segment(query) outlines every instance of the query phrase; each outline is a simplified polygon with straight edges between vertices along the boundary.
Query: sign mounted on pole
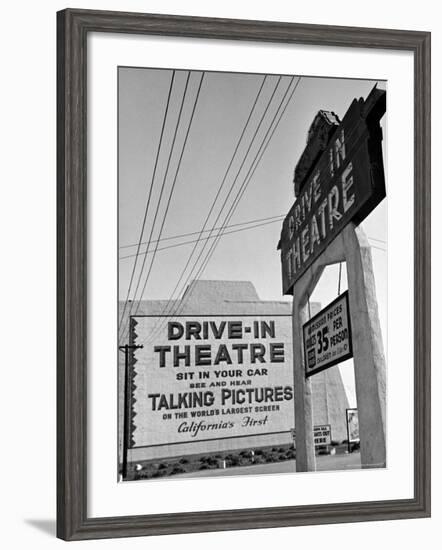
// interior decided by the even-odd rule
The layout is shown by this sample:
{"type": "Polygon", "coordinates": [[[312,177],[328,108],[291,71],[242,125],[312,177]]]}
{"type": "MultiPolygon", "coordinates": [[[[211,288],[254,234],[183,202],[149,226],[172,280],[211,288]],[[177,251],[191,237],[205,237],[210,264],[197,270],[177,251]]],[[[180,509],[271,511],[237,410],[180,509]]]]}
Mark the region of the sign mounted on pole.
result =
{"type": "MultiPolygon", "coordinates": [[[[313,434],[314,442],[315,446],[331,445],[331,425],[329,424],[320,425],[314,426],[313,430],[313,434]]],[[[291,430],[291,435],[295,441],[296,434],[295,429],[291,430]]]]}
{"type": "Polygon", "coordinates": [[[331,445],[331,424],[322,425],[314,426],[314,442],[315,446],[331,445]]]}
{"type": "Polygon", "coordinates": [[[349,308],[348,291],[346,291],[303,325],[303,337],[305,368],[305,373],[306,377],[313,375],[341,362],[353,357],[349,308]]]}
{"type": "Polygon", "coordinates": [[[346,409],[346,413],[348,441],[350,443],[355,443],[360,441],[359,428],[358,413],[358,409],[355,408],[351,409],[346,409]]]}
{"type": "Polygon", "coordinates": [[[284,221],[278,246],[281,252],[283,294],[293,294],[293,287],[296,282],[349,222],[360,223],[386,197],[382,152],[382,131],[379,122],[386,109],[385,92],[375,87],[364,102],[363,98],[353,101],[341,123],[334,113],[320,111],[314,120],[309,131],[307,145],[295,171],[295,201],[284,221]]]}

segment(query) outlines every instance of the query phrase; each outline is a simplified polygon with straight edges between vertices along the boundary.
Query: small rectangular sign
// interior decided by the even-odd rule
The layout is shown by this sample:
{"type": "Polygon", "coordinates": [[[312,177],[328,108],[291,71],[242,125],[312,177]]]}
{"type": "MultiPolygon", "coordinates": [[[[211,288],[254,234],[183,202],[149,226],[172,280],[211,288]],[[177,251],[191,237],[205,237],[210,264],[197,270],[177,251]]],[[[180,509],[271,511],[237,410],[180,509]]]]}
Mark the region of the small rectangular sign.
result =
{"type": "Polygon", "coordinates": [[[359,428],[358,413],[358,409],[346,409],[348,439],[349,443],[354,443],[360,441],[359,428]]]}
{"type": "Polygon", "coordinates": [[[303,338],[305,369],[306,377],[310,376],[348,359],[353,356],[348,296],[348,291],[346,291],[303,325],[303,338]]]}
{"type": "Polygon", "coordinates": [[[331,445],[331,425],[327,424],[328,425],[322,425],[314,426],[314,442],[315,446],[327,445],[331,445]]]}
{"type": "MultiPolygon", "coordinates": [[[[313,430],[314,442],[315,446],[327,445],[331,445],[331,424],[321,425],[314,426],[313,430]]],[[[291,430],[291,432],[294,442],[296,437],[296,433],[294,429],[291,430]]]]}

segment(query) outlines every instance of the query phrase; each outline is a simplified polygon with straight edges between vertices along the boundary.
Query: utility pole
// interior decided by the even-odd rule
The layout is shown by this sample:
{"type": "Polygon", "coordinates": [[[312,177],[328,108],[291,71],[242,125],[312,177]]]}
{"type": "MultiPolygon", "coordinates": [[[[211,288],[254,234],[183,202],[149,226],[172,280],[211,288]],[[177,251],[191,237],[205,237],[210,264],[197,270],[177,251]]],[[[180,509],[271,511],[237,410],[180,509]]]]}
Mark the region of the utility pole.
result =
{"type": "Polygon", "coordinates": [[[123,446],[122,469],[122,478],[124,481],[127,477],[127,457],[130,444],[130,424],[131,408],[130,403],[131,381],[131,377],[129,371],[129,350],[141,349],[144,345],[132,345],[127,344],[119,346],[119,350],[125,353],[125,369],[124,392],[124,413],[123,436],[123,446]]]}

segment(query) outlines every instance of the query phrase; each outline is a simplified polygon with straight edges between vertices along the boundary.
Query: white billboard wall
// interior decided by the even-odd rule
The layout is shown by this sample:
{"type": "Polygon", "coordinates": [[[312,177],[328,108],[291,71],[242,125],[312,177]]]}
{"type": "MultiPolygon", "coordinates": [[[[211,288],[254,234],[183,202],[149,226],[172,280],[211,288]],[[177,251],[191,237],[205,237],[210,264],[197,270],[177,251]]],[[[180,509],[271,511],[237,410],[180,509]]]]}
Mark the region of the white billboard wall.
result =
{"type": "Polygon", "coordinates": [[[131,403],[132,411],[132,447],[129,451],[129,460],[142,460],[247,448],[292,442],[291,431],[294,427],[292,355],[290,315],[190,315],[166,319],[160,316],[139,316],[132,318],[133,343],[144,347],[136,350],[134,356],[131,403]]]}

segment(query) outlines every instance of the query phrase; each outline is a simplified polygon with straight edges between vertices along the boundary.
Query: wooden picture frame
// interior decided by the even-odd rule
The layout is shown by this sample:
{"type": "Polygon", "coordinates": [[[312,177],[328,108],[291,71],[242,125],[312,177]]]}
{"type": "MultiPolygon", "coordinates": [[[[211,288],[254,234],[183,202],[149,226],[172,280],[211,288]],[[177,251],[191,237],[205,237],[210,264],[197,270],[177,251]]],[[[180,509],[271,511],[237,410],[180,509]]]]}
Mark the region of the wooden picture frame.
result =
{"type": "Polygon", "coordinates": [[[430,516],[430,33],[423,32],[240,20],[232,20],[68,9],[57,13],[57,192],[57,241],[58,251],[57,274],[57,519],[57,537],[68,540],[200,532],[425,517],[430,516]],[[87,37],[90,32],[141,34],[196,38],[204,38],[411,51],[414,57],[414,115],[415,119],[414,164],[415,220],[414,263],[414,497],[409,499],[336,504],[277,507],[184,513],[91,518],[87,516],[87,290],[87,237],[86,216],[87,200],[86,143],[87,37]]]}

